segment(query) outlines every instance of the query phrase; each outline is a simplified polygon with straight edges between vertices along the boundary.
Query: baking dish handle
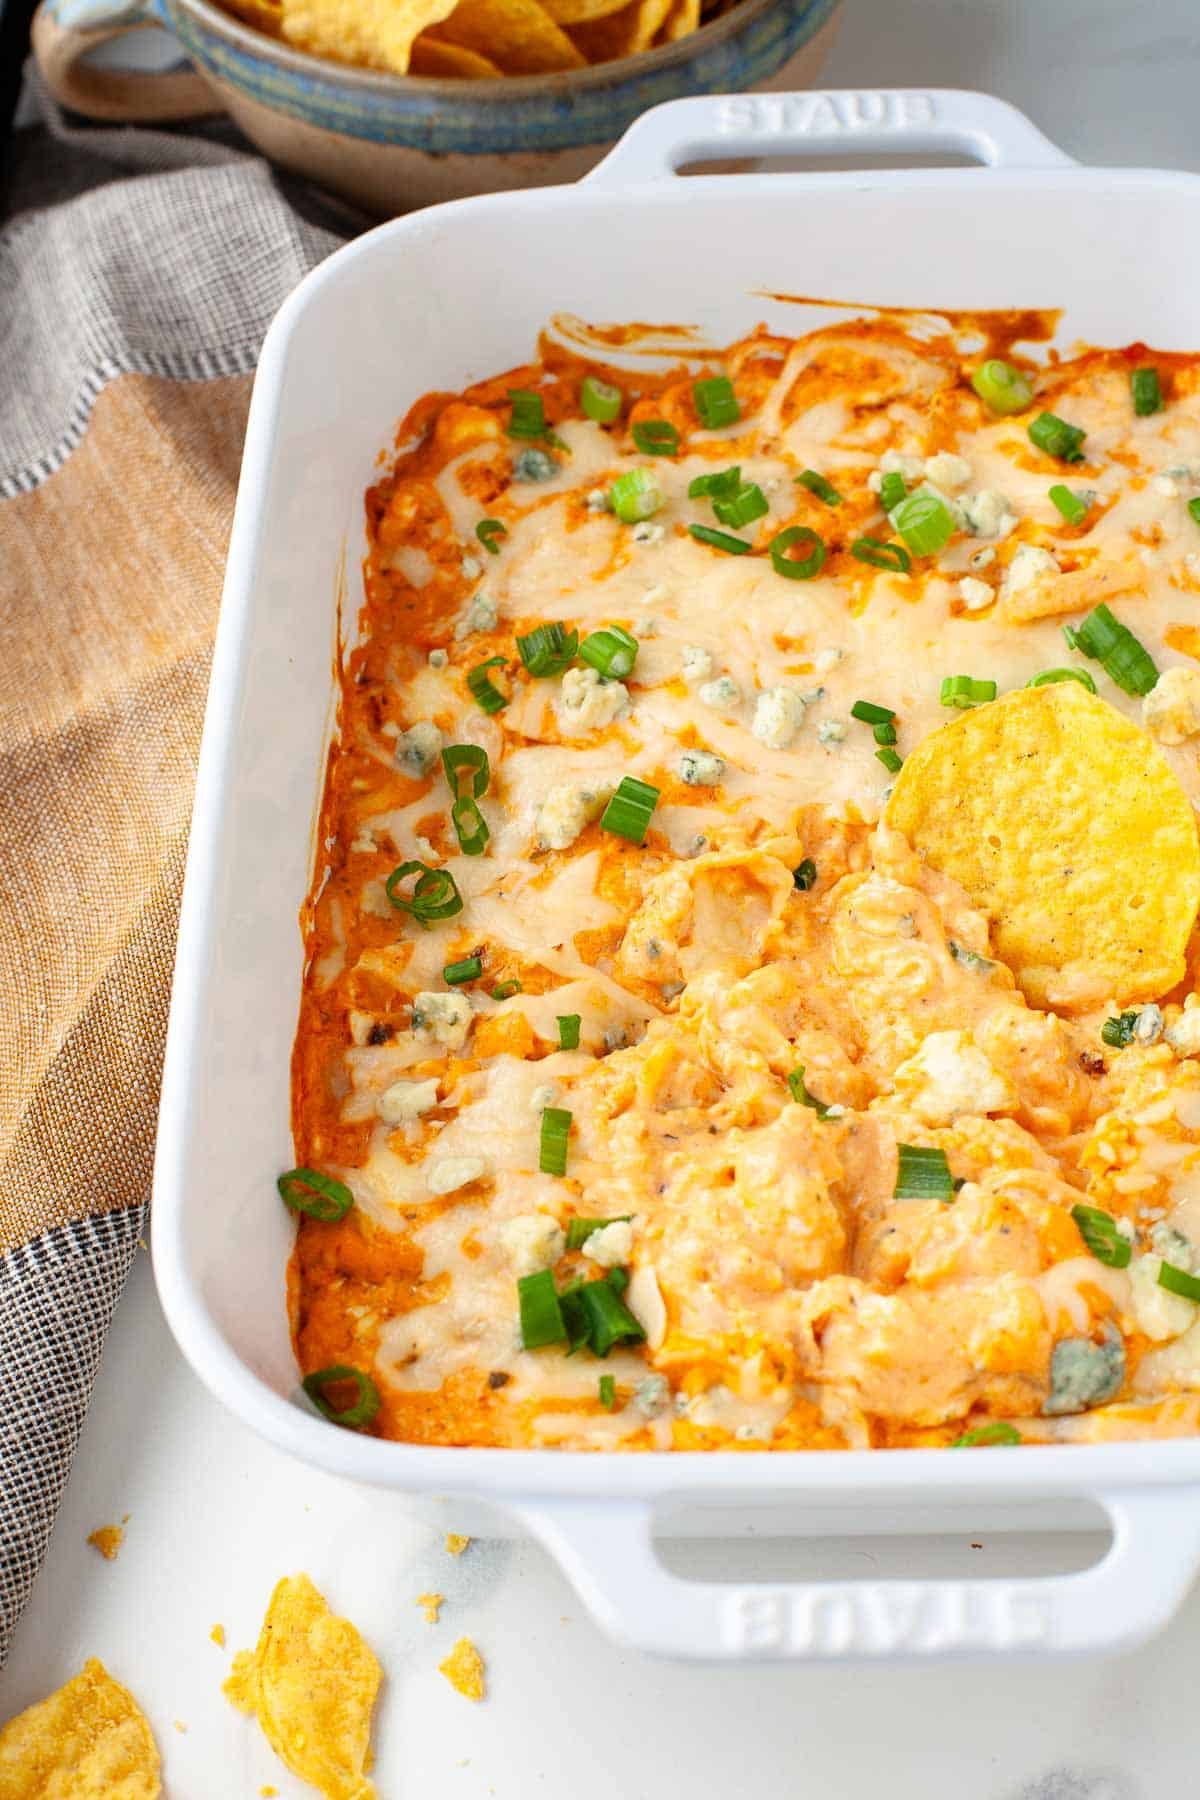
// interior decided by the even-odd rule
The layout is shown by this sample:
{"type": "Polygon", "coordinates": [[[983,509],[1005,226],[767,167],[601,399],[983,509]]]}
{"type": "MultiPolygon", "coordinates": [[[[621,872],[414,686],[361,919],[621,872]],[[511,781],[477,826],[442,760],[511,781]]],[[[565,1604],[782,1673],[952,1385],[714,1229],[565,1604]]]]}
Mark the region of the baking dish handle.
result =
{"type": "Polygon", "coordinates": [[[1031,169],[1074,166],[1073,160],[1049,141],[1021,111],[994,96],[967,90],[832,90],[688,97],[656,106],[637,118],[607,156],[586,177],[587,182],[622,185],[674,176],[686,163],[766,156],[887,154],[957,152],[994,167],[1031,169]]]}
{"type": "Polygon", "coordinates": [[[691,1582],[667,1571],[654,1552],[649,1505],[637,1502],[555,1502],[518,1508],[526,1525],[559,1562],[599,1624],[616,1640],[643,1652],[687,1659],[745,1661],[843,1662],[1111,1652],[1132,1647],[1164,1627],[1179,1606],[1200,1564],[1200,1507],[1180,1489],[1107,1495],[1100,1502],[1110,1518],[1114,1538],[1104,1560],[1083,1571],[1018,1580],[892,1580],[766,1585],[691,1582]]]}

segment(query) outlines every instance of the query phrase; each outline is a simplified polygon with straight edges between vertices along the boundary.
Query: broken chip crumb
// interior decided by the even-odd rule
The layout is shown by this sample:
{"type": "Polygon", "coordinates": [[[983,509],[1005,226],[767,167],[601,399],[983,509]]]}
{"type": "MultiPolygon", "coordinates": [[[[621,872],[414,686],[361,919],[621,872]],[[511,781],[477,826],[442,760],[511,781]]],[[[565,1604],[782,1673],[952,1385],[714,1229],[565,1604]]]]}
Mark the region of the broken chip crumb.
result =
{"type": "Polygon", "coordinates": [[[423,1593],[417,1597],[417,1603],[423,1610],[426,1621],[431,1624],[437,1624],[439,1619],[439,1612],[444,1600],[444,1596],[438,1593],[423,1593]]]}
{"type": "Polygon", "coordinates": [[[477,1702],[482,1701],[485,1695],[485,1666],[480,1653],[469,1638],[463,1637],[457,1641],[449,1655],[438,1665],[439,1670],[459,1693],[470,1700],[477,1702]]]}
{"type": "Polygon", "coordinates": [[[123,1543],[124,1531],[120,1525],[107,1525],[98,1528],[89,1534],[86,1541],[97,1550],[107,1561],[115,1560],[123,1543]]]}
{"type": "Polygon", "coordinates": [[[259,1794],[263,1800],[269,1800],[278,1795],[278,1790],[273,1786],[269,1785],[265,1785],[259,1788],[259,1794]]]}
{"type": "Polygon", "coordinates": [[[186,1733],[188,1728],[185,1722],[177,1719],[173,1721],[174,1728],[178,1733],[182,1734],[186,1733]]]}
{"type": "Polygon", "coordinates": [[[225,1629],[222,1623],[218,1622],[213,1625],[209,1635],[211,1641],[219,1647],[225,1647],[226,1641],[226,1636],[225,1629]]]}
{"type": "Polygon", "coordinates": [[[470,1536],[453,1533],[446,1533],[445,1546],[448,1553],[455,1556],[462,1555],[471,1542],[470,1536]]]}
{"type": "Polygon", "coordinates": [[[159,1756],[150,1727],[130,1692],[112,1678],[99,1660],[92,1658],[80,1673],[50,1696],[24,1710],[0,1730],[0,1793],[15,1800],[62,1796],[75,1800],[157,1800],[162,1793],[159,1756]]]}

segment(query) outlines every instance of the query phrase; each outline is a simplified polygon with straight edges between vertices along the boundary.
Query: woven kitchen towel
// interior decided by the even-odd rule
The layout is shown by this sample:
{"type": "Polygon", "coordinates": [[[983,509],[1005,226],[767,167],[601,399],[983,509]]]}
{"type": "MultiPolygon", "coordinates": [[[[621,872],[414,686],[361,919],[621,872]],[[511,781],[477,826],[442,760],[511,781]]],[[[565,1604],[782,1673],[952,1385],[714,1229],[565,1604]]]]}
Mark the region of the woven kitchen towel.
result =
{"type": "Polygon", "coordinates": [[[338,242],[335,233],[299,216],[262,162],[211,142],[151,133],[66,133],[54,119],[17,144],[11,193],[20,202],[22,170],[35,171],[39,200],[54,169],[73,199],[19,212],[0,235],[0,1203],[0,1663],[46,1547],[115,1304],[144,1225],[176,917],[210,652],[254,359],[269,319],[295,282],[338,242]]]}

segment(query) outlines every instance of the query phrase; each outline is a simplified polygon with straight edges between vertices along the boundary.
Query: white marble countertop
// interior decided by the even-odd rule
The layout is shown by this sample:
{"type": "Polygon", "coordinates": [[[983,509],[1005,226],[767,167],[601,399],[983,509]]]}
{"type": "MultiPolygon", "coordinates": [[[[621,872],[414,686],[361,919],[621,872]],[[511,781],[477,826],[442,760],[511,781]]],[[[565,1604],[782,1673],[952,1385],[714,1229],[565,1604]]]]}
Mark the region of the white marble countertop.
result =
{"type": "MultiPolygon", "coordinates": [[[[163,1752],[169,1800],[237,1800],[270,1783],[293,1800],[308,1792],[282,1772],[260,1735],[219,1694],[232,1647],[253,1642],[270,1587],[280,1574],[304,1568],[369,1636],[389,1672],[379,1717],[377,1779],[383,1800],[419,1795],[525,1800],[568,1777],[574,1800],[597,1800],[615,1779],[628,1800],[686,1793],[707,1800],[747,1791],[817,1800],[1004,1800],[1156,1800],[1176,1786],[1193,1788],[1200,1742],[1189,1659],[1200,1654],[1200,1591],[1167,1634],[1140,1652],[1117,1660],[889,1670],[709,1669],[656,1664],[617,1651],[593,1626],[549,1558],[528,1543],[475,1542],[459,1561],[390,1497],[352,1488],[294,1464],[255,1439],[211,1400],[173,1350],[142,1257],[116,1321],[56,1535],[0,1685],[0,1717],[56,1687],[94,1653],[135,1690],[152,1720],[163,1752]],[[489,1699],[478,1707],[459,1698],[435,1666],[461,1634],[473,1636],[489,1663],[489,1699]],[[89,1531],[129,1513],[126,1543],[110,1564],[84,1542],[89,1531]],[[448,1596],[440,1625],[425,1625],[414,1597],[429,1587],[448,1596]],[[208,1636],[218,1620],[229,1634],[224,1652],[208,1636]]],[[[949,85],[988,89],[1020,105],[1058,143],[1085,162],[1200,168],[1200,32],[1189,0],[917,0],[851,0],[825,77],[830,86],[949,85]]]]}

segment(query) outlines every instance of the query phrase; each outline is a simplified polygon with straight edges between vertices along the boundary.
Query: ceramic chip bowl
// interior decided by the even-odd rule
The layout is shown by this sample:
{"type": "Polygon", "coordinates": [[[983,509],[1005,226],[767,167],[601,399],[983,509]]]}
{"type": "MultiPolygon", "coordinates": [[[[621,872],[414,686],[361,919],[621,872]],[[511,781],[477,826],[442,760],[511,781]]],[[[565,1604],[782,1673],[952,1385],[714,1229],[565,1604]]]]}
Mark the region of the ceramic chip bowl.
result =
{"type": "Polygon", "coordinates": [[[42,0],[33,28],[34,55],[51,90],[63,104],[92,118],[131,122],[180,120],[226,110],[266,157],[378,215],[389,215],[462,195],[568,182],[582,175],[646,108],[680,96],[767,87],[796,89],[812,81],[828,51],[840,0],[746,0],[684,39],[635,56],[564,73],[480,81],[402,77],[351,67],[308,54],[246,25],[206,0],[42,0]],[[144,49],[148,26],[166,27],[192,66],[149,70],[144,49]]]}

